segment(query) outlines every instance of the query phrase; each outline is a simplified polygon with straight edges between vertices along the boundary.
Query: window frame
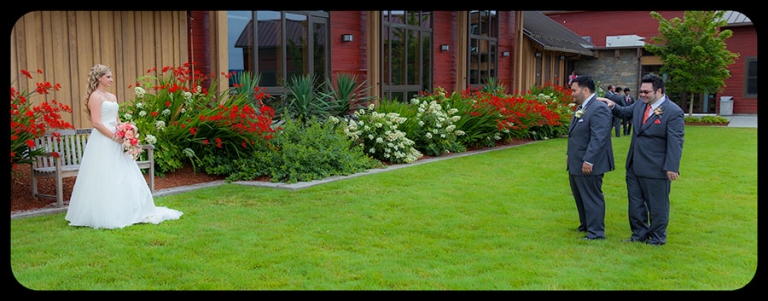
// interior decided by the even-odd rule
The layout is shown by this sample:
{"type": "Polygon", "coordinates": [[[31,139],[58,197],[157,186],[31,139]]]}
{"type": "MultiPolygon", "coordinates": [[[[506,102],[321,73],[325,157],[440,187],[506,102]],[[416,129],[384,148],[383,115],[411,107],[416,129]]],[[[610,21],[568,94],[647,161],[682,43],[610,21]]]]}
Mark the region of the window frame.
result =
{"type": "MultiPolygon", "coordinates": [[[[287,16],[292,15],[300,15],[305,19],[301,22],[306,22],[305,32],[303,33],[307,38],[306,44],[311,49],[304,49],[301,55],[307,70],[303,70],[302,74],[316,74],[315,65],[315,57],[309,54],[315,53],[314,43],[315,25],[318,24],[325,27],[324,38],[324,51],[323,58],[325,62],[322,73],[324,77],[318,81],[324,80],[330,76],[331,72],[331,52],[330,37],[331,23],[329,11],[283,11],[261,10],[250,10],[252,37],[252,48],[249,54],[250,64],[250,68],[254,75],[261,75],[262,73],[259,68],[259,56],[260,50],[259,43],[258,12],[266,12],[279,14],[280,28],[287,28],[288,19],[287,16]]],[[[264,88],[265,92],[274,96],[284,94],[288,92],[282,85],[290,79],[288,72],[288,66],[289,62],[287,56],[288,53],[287,46],[288,37],[280,30],[281,33],[275,46],[279,45],[279,60],[276,72],[280,76],[276,80],[278,84],[267,86],[259,82],[259,88],[264,88]]],[[[244,70],[249,70],[246,65],[244,70]]],[[[231,41],[227,41],[228,45],[231,41]]]]}
{"type": "Polygon", "coordinates": [[[757,98],[758,84],[758,70],[755,70],[753,77],[750,76],[751,67],[750,65],[754,62],[755,65],[754,68],[758,67],[757,57],[755,56],[744,57],[744,70],[743,89],[742,93],[744,98],[757,98]],[[754,77],[754,87],[752,87],[755,92],[753,93],[749,93],[750,89],[750,81],[754,77]]]}
{"type": "MultiPolygon", "coordinates": [[[[379,13],[381,27],[380,46],[381,58],[379,62],[381,81],[381,98],[391,100],[396,96],[399,101],[406,102],[411,98],[426,90],[431,91],[434,81],[433,75],[434,55],[434,13],[430,11],[411,11],[385,10],[379,13]],[[403,79],[401,84],[394,85],[393,65],[392,48],[393,43],[388,43],[392,30],[403,30],[407,33],[414,32],[419,48],[417,62],[423,62],[415,65],[423,67],[415,70],[416,81],[412,81],[408,74],[407,68],[403,68],[403,79]],[[410,24],[406,21],[400,22],[393,22],[384,16],[393,16],[393,12],[401,13],[404,17],[411,13],[417,13],[420,19],[426,14],[430,15],[427,26],[410,24]],[[425,59],[429,62],[424,66],[425,59]],[[423,44],[425,38],[429,41],[423,44]]],[[[404,51],[404,58],[406,62],[411,62],[412,58],[407,57],[408,51],[404,51]]],[[[405,41],[404,47],[408,47],[408,41],[405,41]]]]}
{"type": "Polygon", "coordinates": [[[486,79],[491,78],[498,78],[499,58],[498,44],[499,36],[499,14],[497,10],[469,10],[467,20],[467,61],[466,65],[467,71],[467,87],[474,88],[481,88],[484,84],[483,82],[484,74],[486,79]],[[487,22],[478,22],[472,23],[473,13],[477,13],[479,17],[485,14],[491,19],[487,22]],[[485,43],[489,46],[481,53],[482,47],[478,46],[474,48],[478,49],[477,53],[473,53],[473,45],[480,45],[485,43]],[[474,75],[472,70],[473,56],[477,61],[478,66],[477,71],[474,75]],[[489,68],[484,71],[480,64],[484,65],[489,68]],[[486,31],[482,24],[487,24],[488,30],[486,31]],[[487,36],[483,36],[484,31],[488,33],[487,36]],[[476,33],[474,29],[478,29],[476,33]],[[482,60],[485,56],[485,61],[482,60]]]}

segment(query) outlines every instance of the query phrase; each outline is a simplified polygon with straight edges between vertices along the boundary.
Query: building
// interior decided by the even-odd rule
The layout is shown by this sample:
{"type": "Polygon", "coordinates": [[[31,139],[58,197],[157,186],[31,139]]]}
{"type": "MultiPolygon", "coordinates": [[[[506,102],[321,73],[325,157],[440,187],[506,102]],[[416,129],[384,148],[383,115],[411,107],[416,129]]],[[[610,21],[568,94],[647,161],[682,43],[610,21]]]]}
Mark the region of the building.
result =
{"type": "MultiPolygon", "coordinates": [[[[645,51],[643,45],[652,37],[658,35],[658,21],[652,18],[649,11],[545,11],[545,15],[593,43],[594,59],[577,61],[574,66],[578,73],[591,74],[600,82],[603,88],[609,84],[622,87],[629,87],[635,95],[639,89],[639,78],[644,74],[651,72],[658,73],[662,63],[659,57],[645,51]],[[597,22],[594,20],[611,20],[597,22]]],[[[747,15],[734,11],[726,11],[724,17],[729,24],[725,27],[733,31],[733,36],[726,41],[728,50],[740,55],[730,67],[731,77],[725,80],[725,86],[722,92],[698,95],[693,95],[693,113],[728,115],[733,114],[757,114],[757,36],[755,27],[747,15]],[[732,97],[732,103],[721,109],[721,96],[732,97]]],[[[678,18],[683,19],[684,11],[657,11],[666,19],[678,18]]],[[[680,97],[670,97],[688,112],[688,103],[680,103],[680,97]]]]}
{"type": "MultiPolygon", "coordinates": [[[[90,123],[84,112],[84,85],[89,68],[98,62],[112,67],[116,82],[112,89],[120,102],[133,100],[133,88],[139,76],[160,74],[162,68],[178,66],[192,62],[194,71],[214,75],[234,71],[250,71],[261,76],[260,86],[273,96],[287,93],[282,84],[295,75],[314,74],[318,80],[333,79],[342,72],[357,75],[370,89],[370,93],[380,99],[407,100],[419,93],[441,87],[450,92],[480,86],[493,79],[504,85],[509,93],[528,90],[532,85],[551,83],[566,84],[569,66],[593,55],[592,45],[573,32],[535,11],[468,10],[464,11],[35,11],[24,14],[16,21],[11,33],[10,78],[17,79],[20,69],[43,70],[46,81],[59,83],[62,88],[44,98],[69,104],[74,112],[64,117],[76,127],[89,127],[90,123]]],[[[35,81],[19,78],[21,88],[34,87],[35,81]]]]}

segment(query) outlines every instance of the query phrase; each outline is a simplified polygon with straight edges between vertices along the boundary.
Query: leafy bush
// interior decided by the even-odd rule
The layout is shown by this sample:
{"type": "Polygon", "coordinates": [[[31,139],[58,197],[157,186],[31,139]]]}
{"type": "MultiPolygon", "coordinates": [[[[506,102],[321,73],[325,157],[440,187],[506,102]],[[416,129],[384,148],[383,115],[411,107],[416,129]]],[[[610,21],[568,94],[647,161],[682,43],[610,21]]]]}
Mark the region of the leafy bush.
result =
{"type": "Polygon", "coordinates": [[[684,118],[685,122],[696,123],[701,122],[701,118],[697,116],[685,116],[684,118]]]}
{"type": "MultiPolygon", "coordinates": [[[[135,90],[136,99],[121,104],[120,110],[123,121],[133,121],[146,138],[156,140],[155,160],[156,170],[159,175],[179,169],[186,163],[191,163],[196,170],[200,163],[216,162],[220,164],[243,156],[243,151],[269,140],[273,131],[271,127],[273,112],[268,106],[263,105],[262,99],[271,97],[255,85],[259,78],[241,74],[235,78],[235,88],[218,94],[211,92],[218,90],[218,79],[214,79],[208,89],[201,88],[200,83],[208,77],[192,73],[191,63],[176,67],[164,67],[158,76],[152,75],[157,69],[148,70],[149,75],[139,77],[135,90]]],[[[226,79],[235,74],[224,74],[226,79]]]]}
{"type": "MultiPolygon", "coordinates": [[[[58,91],[61,85],[48,82],[37,82],[34,90],[20,89],[14,86],[19,77],[11,83],[10,92],[11,101],[10,106],[11,121],[10,128],[10,142],[11,174],[17,169],[17,164],[28,164],[34,162],[36,157],[44,155],[47,150],[41,149],[34,149],[35,145],[34,139],[44,136],[50,129],[55,131],[51,134],[55,137],[61,137],[55,130],[74,129],[72,125],[62,119],[61,112],[72,112],[70,107],[55,100],[45,101],[33,106],[32,96],[48,94],[52,90],[58,91]]],[[[30,79],[34,78],[28,70],[21,70],[21,74],[30,79]]],[[[37,70],[37,74],[42,74],[42,70],[37,70]]],[[[54,156],[59,154],[50,154],[54,156]]]]}
{"type": "Polygon", "coordinates": [[[378,160],[397,164],[402,163],[409,163],[415,161],[424,155],[414,147],[414,141],[406,137],[405,133],[398,127],[408,119],[401,116],[397,113],[392,112],[388,113],[380,113],[375,111],[375,106],[371,103],[366,111],[363,107],[354,113],[353,118],[346,120],[343,127],[346,134],[362,147],[364,147],[365,153],[378,160]]]}
{"type": "Polygon", "coordinates": [[[457,114],[459,109],[451,107],[451,103],[445,101],[446,99],[444,92],[440,92],[429,96],[425,95],[411,99],[411,108],[416,110],[415,116],[407,118],[417,123],[415,134],[411,136],[415,143],[417,149],[426,154],[432,156],[440,156],[447,153],[466,151],[466,147],[458,141],[458,137],[463,136],[465,132],[456,128],[455,122],[459,121],[463,117],[457,114]]]}
{"type": "Polygon", "coordinates": [[[344,126],[339,126],[339,120],[334,117],[330,117],[328,122],[321,123],[313,116],[302,124],[289,118],[285,118],[281,128],[269,142],[268,147],[255,151],[251,157],[233,160],[237,170],[227,177],[227,181],[244,180],[250,180],[265,175],[271,176],[271,181],[289,183],[318,180],[337,175],[348,175],[365,171],[369,169],[381,167],[383,163],[366,155],[363,151],[362,147],[350,139],[344,131],[344,126]]]}
{"type": "Polygon", "coordinates": [[[567,134],[568,127],[573,113],[573,107],[574,103],[567,88],[550,83],[540,86],[534,86],[531,88],[527,98],[536,100],[545,106],[546,110],[541,111],[547,120],[544,123],[536,125],[532,125],[529,132],[531,138],[536,140],[547,139],[561,136],[567,134]]]}
{"type": "Polygon", "coordinates": [[[729,120],[726,118],[722,116],[704,116],[701,118],[701,122],[710,123],[725,124],[729,123],[729,120]]]}

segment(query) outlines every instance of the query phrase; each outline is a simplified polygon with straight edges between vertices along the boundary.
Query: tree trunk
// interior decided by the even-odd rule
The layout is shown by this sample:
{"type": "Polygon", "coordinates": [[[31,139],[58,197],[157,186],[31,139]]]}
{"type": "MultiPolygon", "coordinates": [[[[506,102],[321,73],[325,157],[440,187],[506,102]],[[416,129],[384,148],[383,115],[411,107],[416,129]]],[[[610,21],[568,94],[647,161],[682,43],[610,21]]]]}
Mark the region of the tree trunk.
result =
{"type": "MultiPolygon", "coordinates": [[[[693,112],[693,102],[692,100],[687,102],[688,104],[689,117],[690,116],[692,116],[693,112]]],[[[685,101],[687,101],[688,96],[688,92],[683,92],[682,96],[685,101]]]]}

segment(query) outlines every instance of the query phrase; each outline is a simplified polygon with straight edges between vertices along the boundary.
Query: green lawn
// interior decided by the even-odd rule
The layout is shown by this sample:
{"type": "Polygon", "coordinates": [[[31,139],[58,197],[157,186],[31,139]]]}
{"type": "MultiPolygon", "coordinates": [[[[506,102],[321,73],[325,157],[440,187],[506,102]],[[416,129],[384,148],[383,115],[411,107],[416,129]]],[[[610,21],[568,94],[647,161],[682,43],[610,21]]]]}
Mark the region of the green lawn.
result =
{"type": "Polygon", "coordinates": [[[11,270],[19,284],[31,290],[736,290],[750,283],[757,270],[757,129],[687,126],[680,179],[672,184],[671,211],[667,245],[658,247],[620,241],[629,237],[624,165],[630,137],[613,138],[617,169],[605,175],[603,189],[606,196],[606,241],[581,241],[583,234],[575,231],[578,219],[565,168],[566,139],[552,139],[526,145],[342,180],[294,191],[229,184],[155,199],[156,204],[184,211],[182,219],[155,225],[137,225],[118,230],[97,230],[68,226],[63,214],[11,220],[11,270]]]}

